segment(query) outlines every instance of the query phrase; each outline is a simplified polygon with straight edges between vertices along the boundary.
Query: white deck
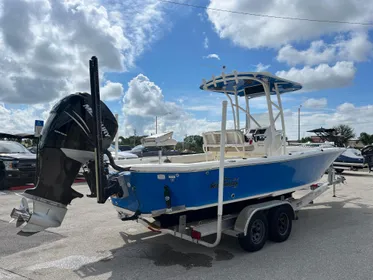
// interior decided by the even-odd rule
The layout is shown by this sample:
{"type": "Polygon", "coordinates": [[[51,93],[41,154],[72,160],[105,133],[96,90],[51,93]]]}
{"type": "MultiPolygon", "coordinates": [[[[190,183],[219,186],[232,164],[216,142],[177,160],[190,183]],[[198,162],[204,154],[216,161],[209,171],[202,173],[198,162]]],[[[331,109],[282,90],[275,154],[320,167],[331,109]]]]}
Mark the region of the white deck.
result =
{"type": "MultiPolygon", "coordinates": [[[[158,158],[149,158],[147,162],[136,160],[127,160],[120,164],[123,167],[131,167],[131,170],[145,172],[193,172],[206,170],[219,169],[219,161],[211,159],[211,156],[203,154],[197,154],[195,155],[189,155],[168,157],[171,161],[171,163],[158,163],[158,158]]],[[[294,153],[286,155],[274,156],[266,158],[262,157],[242,158],[230,158],[225,160],[225,168],[262,164],[267,164],[279,162],[282,162],[309,157],[316,156],[322,153],[333,153],[338,154],[342,153],[345,149],[337,148],[332,148],[322,151],[313,150],[294,153]]]]}

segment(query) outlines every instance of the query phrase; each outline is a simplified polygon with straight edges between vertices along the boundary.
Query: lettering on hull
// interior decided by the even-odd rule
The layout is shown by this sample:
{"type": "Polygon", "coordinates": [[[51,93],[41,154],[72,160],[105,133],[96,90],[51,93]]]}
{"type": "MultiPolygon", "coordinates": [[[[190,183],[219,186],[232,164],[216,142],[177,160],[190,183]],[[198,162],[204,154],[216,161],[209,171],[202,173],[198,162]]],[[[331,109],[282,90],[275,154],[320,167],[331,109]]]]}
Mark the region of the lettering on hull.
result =
{"type": "MultiPolygon", "coordinates": [[[[229,187],[236,188],[238,186],[239,182],[239,178],[229,178],[225,177],[224,180],[224,187],[229,187]]],[[[210,186],[210,188],[218,188],[219,184],[219,182],[217,181],[213,183],[210,186]]]]}

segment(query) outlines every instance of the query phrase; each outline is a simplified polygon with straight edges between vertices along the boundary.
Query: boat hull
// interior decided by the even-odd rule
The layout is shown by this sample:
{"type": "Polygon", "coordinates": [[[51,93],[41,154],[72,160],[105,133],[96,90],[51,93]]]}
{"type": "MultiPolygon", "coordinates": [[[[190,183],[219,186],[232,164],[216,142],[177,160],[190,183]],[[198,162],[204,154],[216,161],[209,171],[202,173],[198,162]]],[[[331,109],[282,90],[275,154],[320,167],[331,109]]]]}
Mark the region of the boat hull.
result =
{"type": "MultiPolygon", "coordinates": [[[[172,164],[146,165],[133,166],[132,171],[124,176],[127,187],[127,197],[123,198],[115,197],[111,198],[113,205],[129,212],[136,212],[153,216],[164,214],[167,207],[165,196],[169,195],[172,209],[178,211],[196,210],[216,206],[218,195],[219,161],[194,164],[172,164]],[[165,194],[165,186],[170,192],[165,194]]],[[[292,192],[318,181],[333,162],[345,150],[336,148],[325,151],[312,151],[268,158],[226,160],[224,172],[224,193],[223,198],[224,204],[238,202],[244,200],[268,196],[276,196],[292,192]]]]}

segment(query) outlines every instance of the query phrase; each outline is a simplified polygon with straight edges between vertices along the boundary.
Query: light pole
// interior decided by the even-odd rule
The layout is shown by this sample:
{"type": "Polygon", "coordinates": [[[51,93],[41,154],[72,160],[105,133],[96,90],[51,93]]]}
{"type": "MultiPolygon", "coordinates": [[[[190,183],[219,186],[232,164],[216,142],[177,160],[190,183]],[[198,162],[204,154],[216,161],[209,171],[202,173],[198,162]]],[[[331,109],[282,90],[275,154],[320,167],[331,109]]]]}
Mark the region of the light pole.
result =
{"type": "MultiPolygon", "coordinates": [[[[157,127],[158,129],[157,120],[158,116],[155,116],[155,130],[157,135],[157,127]]],[[[172,112],[167,112],[167,113],[162,116],[170,115],[171,113],[172,112]]]]}
{"type": "Polygon", "coordinates": [[[300,109],[302,106],[301,104],[298,109],[298,143],[300,140],[300,109]]]}

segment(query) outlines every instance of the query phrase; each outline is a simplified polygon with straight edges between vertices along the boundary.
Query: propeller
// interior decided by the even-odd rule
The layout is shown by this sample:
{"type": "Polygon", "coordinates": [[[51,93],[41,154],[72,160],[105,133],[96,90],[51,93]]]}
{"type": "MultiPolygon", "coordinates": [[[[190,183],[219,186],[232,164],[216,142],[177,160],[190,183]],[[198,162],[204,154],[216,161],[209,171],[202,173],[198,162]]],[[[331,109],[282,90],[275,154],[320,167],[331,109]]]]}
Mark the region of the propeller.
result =
{"type": "Polygon", "coordinates": [[[22,197],[20,205],[18,209],[16,208],[13,209],[10,215],[12,219],[11,219],[9,223],[11,223],[15,221],[16,219],[16,227],[19,227],[26,222],[28,222],[31,216],[28,203],[26,198],[22,197]]]}

